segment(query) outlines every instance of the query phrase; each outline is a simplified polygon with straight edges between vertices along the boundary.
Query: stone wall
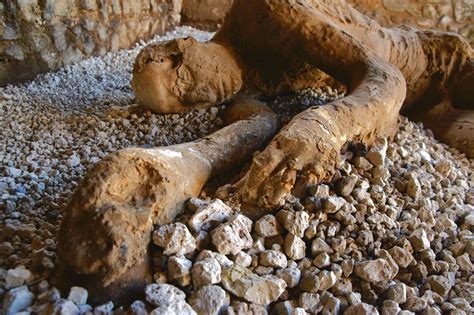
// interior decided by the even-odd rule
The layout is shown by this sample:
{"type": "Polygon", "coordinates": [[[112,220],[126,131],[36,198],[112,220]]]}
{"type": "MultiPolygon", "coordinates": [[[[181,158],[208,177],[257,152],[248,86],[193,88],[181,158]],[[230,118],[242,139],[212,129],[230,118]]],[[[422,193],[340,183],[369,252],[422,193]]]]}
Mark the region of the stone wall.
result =
{"type": "Polygon", "coordinates": [[[184,24],[191,25],[198,28],[206,30],[216,30],[220,24],[221,24],[226,13],[232,5],[232,0],[183,0],[182,21],[184,24]]]}
{"type": "Polygon", "coordinates": [[[88,56],[102,55],[108,52],[130,47],[139,40],[148,38],[155,34],[160,34],[179,24],[182,5],[182,0],[0,0],[0,86],[10,83],[18,82],[30,79],[39,73],[58,68],[63,65],[74,62],[88,56]]]}
{"type": "Polygon", "coordinates": [[[406,24],[423,29],[434,29],[458,33],[467,38],[472,46],[474,43],[474,0],[346,0],[360,11],[373,18],[383,25],[388,26],[394,26],[402,24],[406,24]]]}

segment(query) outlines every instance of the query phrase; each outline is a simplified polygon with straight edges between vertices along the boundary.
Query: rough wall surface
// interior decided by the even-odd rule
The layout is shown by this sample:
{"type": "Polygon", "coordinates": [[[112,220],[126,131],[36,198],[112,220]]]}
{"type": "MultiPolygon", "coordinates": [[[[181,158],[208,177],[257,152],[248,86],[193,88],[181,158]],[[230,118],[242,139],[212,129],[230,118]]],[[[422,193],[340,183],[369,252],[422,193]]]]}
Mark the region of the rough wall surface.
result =
{"type": "Polygon", "coordinates": [[[183,0],[182,22],[205,30],[215,30],[221,24],[226,13],[232,5],[232,0],[183,0]]]}
{"type": "MultiPolygon", "coordinates": [[[[423,29],[436,29],[444,31],[456,32],[467,38],[472,45],[474,42],[474,0],[348,0],[348,2],[360,11],[380,22],[383,26],[394,26],[402,24],[410,25],[423,29]]],[[[216,29],[218,24],[221,23],[224,16],[231,4],[233,0],[184,0],[183,5],[183,22],[187,24],[207,29],[216,29]]]]}
{"type": "Polygon", "coordinates": [[[113,51],[129,47],[139,40],[148,38],[155,34],[163,33],[180,22],[180,14],[182,6],[182,0],[0,0],[0,86],[10,83],[18,82],[30,79],[39,73],[56,69],[65,64],[71,63],[89,56],[102,55],[109,51],[113,51]]]}
{"type": "Polygon", "coordinates": [[[474,44],[474,0],[349,0],[347,1],[360,11],[373,18],[385,26],[393,26],[403,24],[411,25],[423,29],[434,29],[458,33],[468,39],[471,44],[474,44]]]}

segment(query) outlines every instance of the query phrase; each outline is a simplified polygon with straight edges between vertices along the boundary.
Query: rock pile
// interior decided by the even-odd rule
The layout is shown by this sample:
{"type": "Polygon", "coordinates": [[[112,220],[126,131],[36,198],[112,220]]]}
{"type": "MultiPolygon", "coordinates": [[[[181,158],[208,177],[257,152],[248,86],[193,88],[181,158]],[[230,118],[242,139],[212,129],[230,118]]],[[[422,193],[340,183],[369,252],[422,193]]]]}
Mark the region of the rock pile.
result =
{"type": "MultiPolygon", "coordinates": [[[[156,116],[149,113],[134,113],[134,106],[110,108],[111,105],[130,105],[133,101],[127,80],[135,51],[113,54],[65,68],[58,73],[44,76],[28,85],[1,89],[2,122],[8,122],[2,130],[2,162],[0,228],[0,289],[2,313],[75,314],[148,314],[304,314],[321,312],[325,314],[439,314],[443,313],[468,314],[473,313],[474,281],[474,215],[473,162],[434,140],[430,132],[402,118],[400,131],[392,142],[382,138],[371,148],[355,143],[339,163],[333,182],[307,186],[305,196],[291,196],[283,207],[254,221],[239,212],[239,208],[216,198],[190,199],[187,211],[172,224],[156,227],[153,233],[152,256],[155,283],[146,286],[144,301],[136,301],[130,306],[116,307],[111,302],[94,307],[88,304],[89,293],[79,286],[62,293],[50,286],[49,279],[55,258],[55,233],[61,216],[59,211],[87,167],[108,152],[130,145],[159,145],[190,140],[201,136],[218,124],[218,108],[179,115],[156,116]]],[[[284,108],[280,99],[273,104],[275,108],[284,108]]]]}

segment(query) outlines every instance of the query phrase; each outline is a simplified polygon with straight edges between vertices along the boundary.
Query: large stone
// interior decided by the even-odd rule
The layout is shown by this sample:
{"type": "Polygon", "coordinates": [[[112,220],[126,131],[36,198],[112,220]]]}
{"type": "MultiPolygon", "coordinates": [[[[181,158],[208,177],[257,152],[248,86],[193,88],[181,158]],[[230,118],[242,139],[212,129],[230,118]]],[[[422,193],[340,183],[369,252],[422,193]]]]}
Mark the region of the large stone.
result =
{"type": "Polygon", "coordinates": [[[309,225],[309,216],[307,212],[303,211],[299,211],[293,212],[284,210],[278,211],[277,218],[278,222],[289,232],[301,238],[303,237],[305,232],[309,225]]]}
{"type": "Polygon", "coordinates": [[[358,303],[353,305],[352,305],[344,311],[344,315],[378,315],[379,313],[376,307],[373,306],[365,303],[358,303]]]}
{"type": "Polygon", "coordinates": [[[7,270],[7,274],[5,280],[5,288],[8,289],[14,288],[22,285],[26,283],[27,281],[32,280],[33,276],[31,272],[23,266],[21,266],[14,269],[7,270]]]}
{"type": "Polygon", "coordinates": [[[23,311],[33,303],[34,297],[33,293],[30,292],[26,286],[21,286],[7,292],[3,299],[3,314],[8,315],[12,315],[19,312],[23,311]]]}
{"type": "MultiPolygon", "coordinates": [[[[373,260],[369,260],[355,263],[354,270],[355,274],[365,281],[370,282],[379,282],[393,279],[397,275],[398,271],[398,266],[393,260],[387,252],[384,258],[380,258],[373,260]]],[[[385,252],[382,249],[381,252],[385,252]]]]}
{"type": "Polygon", "coordinates": [[[191,283],[191,275],[192,261],[189,260],[182,256],[173,256],[168,259],[168,272],[170,280],[174,280],[175,281],[182,286],[185,286],[191,283]]]}
{"type": "Polygon", "coordinates": [[[252,221],[248,218],[240,214],[235,214],[228,222],[221,224],[215,229],[212,232],[212,242],[219,252],[224,255],[231,254],[235,254],[244,249],[252,248],[253,241],[250,233],[252,225],[252,221]]]}
{"type": "Polygon", "coordinates": [[[225,268],[222,272],[222,283],[225,289],[238,297],[242,298],[249,302],[262,305],[266,305],[277,300],[284,291],[286,287],[286,284],[284,280],[271,276],[259,276],[253,273],[248,269],[236,265],[229,268],[225,268]]]}
{"type": "Polygon", "coordinates": [[[192,269],[192,276],[193,284],[195,289],[199,288],[205,285],[214,284],[218,284],[221,280],[221,266],[218,261],[214,258],[208,258],[203,260],[202,260],[195,263],[192,269]]]}
{"type": "Polygon", "coordinates": [[[295,260],[299,260],[305,257],[306,253],[306,243],[299,237],[291,233],[288,233],[285,238],[283,247],[284,247],[285,254],[291,259],[295,260]]]}
{"type": "Polygon", "coordinates": [[[255,222],[255,224],[254,228],[257,233],[263,237],[271,237],[276,236],[281,234],[283,230],[281,226],[278,222],[275,216],[269,214],[262,217],[255,222]]]}
{"type": "Polygon", "coordinates": [[[153,242],[164,249],[163,252],[166,255],[182,255],[187,254],[193,252],[196,248],[196,241],[187,228],[184,224],[180,223],[171,223],[173,224],[166,225],[159,228],[153,232],[153,242]]]}
{"type": "Polygon", "coordinates": [[[287,259],[285,255],[282,252],[273,250],[267,250],[261,253],[260,252],[259,259],[260,265],[266,266],[267,267],[286,268],[287,266],[287,259]]]}
{"type": "Polygon", "coordinates": [[[151,304],[155,306],[165,306],[175,302],[184,301],[186,297],[185,293],[179,289],[172,285],[168,284],[149,284],[145,289],[145,293],[146,301],[151,304]]]}
{"type": "Polygon", "coordinates": [[[88,291],[85,289],[81,287],[73,286],[70,290],[69,294],[67,299],[71,301],[77,305],[82,305],[87,303],[88,295],[88,291]]]}
{"type": "Polygon", "coordinates": [[[212,228],[216,225],[225,221],[229,219],[229,218],[234,211],[228,206],[220,199],[215,199],[209,202],[207,201],[200,200],[196,198],[192,198],[190,202],[197,208],[195,214],[188,220],[188,225],[194,232],[198,232],[202,230],[207,231],[212,228]]]}
{"type": "Polygon", "coordinates": [[[410,234],[409,239],[414,249],[419,252],[423,251],[430,248],[430,242],[424,229],[421,228],[416,230],[410,234]]]}
{"type": "Polygon", "coordinates": [[[206,285],[193,293],[189,299],[189,303],[198,315],[214,315],[223,314],[226,310],[228,306],[230,301],[229,296],[225,290],[220,287],[216,285],[206,285]]]}

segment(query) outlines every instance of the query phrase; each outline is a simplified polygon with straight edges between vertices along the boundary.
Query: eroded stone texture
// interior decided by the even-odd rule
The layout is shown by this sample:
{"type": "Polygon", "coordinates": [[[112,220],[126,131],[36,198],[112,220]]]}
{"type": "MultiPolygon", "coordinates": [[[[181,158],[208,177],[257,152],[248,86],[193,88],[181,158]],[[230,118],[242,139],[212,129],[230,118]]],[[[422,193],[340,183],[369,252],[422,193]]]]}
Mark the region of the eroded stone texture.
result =
{"type": "Polygon", "coordinates": [[[62,66],[79,60],[89,56],[103,55],[107,52],[130,47],[139,40],[149,38],[156,34],[162,34],[180,23],[180,14],[182,6],[182,0],[145,0],[141,1],[129,0],[96,1],[88,0],[82,1],[30,0],[16,0],[7,2],[0,12],[0,54],[2,58],[0,62],[0,86],[29,79],[39,73],[56,69],[62,66]]]}

